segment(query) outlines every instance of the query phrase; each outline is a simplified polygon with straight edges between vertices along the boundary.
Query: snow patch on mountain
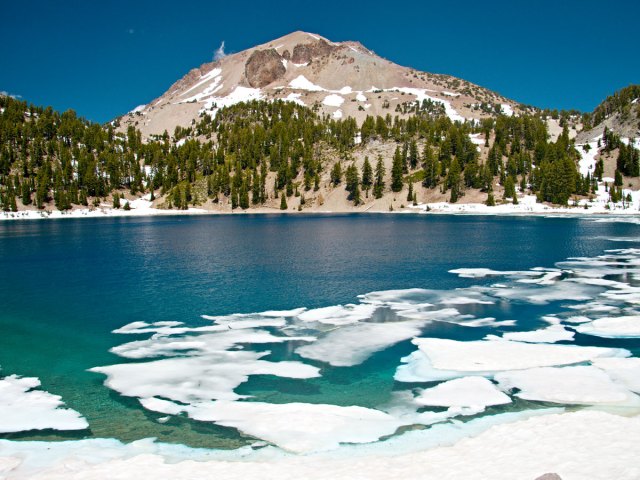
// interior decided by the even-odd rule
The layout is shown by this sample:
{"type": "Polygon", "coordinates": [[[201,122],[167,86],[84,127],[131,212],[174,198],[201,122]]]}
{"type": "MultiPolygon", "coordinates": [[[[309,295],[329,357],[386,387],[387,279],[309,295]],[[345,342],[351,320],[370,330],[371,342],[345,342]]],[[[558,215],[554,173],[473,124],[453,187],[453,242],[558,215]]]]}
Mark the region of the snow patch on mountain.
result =
{"type": "Polygon", "coordinates": [[[289,87],[296,89],[302,90],[313,91],[325,91],[327,90],[313,83],[307,79],[304,75],[300,75],[293,80],[289,83],[289,87]]]}
{"type": "Polygon", "coordinates": [[[345,100],[342,96],[335,94],[330,94],[325,97],[322,103],[325,105],[330,106],[339,107],[343,104],[345,100]]]}

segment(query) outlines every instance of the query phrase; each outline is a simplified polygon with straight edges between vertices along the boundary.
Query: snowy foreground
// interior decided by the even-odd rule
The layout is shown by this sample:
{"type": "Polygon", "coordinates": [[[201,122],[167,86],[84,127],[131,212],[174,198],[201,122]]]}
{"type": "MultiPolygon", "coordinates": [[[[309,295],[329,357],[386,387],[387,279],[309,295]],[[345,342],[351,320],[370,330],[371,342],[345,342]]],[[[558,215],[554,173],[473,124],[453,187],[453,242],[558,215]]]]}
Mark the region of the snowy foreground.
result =
{"type": "Polygon", "coordinates": [[[479,479],[532,480],[547,472],[556,472],[563,480],[640,479],[640,460],[637,454],[637,446],[640,442],[640,417],[629,418],[596,411],[581,412],[540,415],[486,428],[486,420],[475,420],[448,433],[434,426],[430,435],[415,434],[413,448],[430,445],[436,448],[393,456],[372,446],[370,455],[357,454],[330,457],[321,455],[295,456],[280,453],[267,448],[253,452],[249,449],[232,456],[216,459],[214,454],[195,451],[189,454],[181,448],[144,441],[124,445],[112,440],[90,440],[53,444],[49,443],[0,441],[0,477],[12,479],[95,479],[118,478],[189,479],[197,478],[324,479],[479,479]],[[464,435],[476,435],[461,439],[464,435]]]}

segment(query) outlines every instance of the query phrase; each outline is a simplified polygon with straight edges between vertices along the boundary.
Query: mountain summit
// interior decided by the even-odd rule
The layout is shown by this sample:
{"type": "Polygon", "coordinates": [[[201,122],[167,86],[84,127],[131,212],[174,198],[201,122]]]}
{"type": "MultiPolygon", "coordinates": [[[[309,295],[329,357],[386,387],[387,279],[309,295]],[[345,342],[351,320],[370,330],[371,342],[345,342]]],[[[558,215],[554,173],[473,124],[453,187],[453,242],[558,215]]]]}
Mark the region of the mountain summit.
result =
{"type": "Polygon", "coordinates": [[[479,119],[501,112],[509,114],[518,108],[518,104],[482,87],[451,76],[421,72],[414,69],[400,66],[379,56],[358,42],[349,41],[336,43],[316,34],[297,31],[283,37],[200,66],[194,69],[170,87],[168,91],[147,105],[141,106],[120,118],[123,126],[134,125],[146,136],[174,130],[176,126],[189,126],[193,120],[206,113],[213,115],[217,109],[243,101],[258,99],[267,100],[281,99],[313,107],[335,119],[351,116],[360,123],[368,116],[409,115],[418,101],[420,105],[443,109],[452,120],[479,119]]]}

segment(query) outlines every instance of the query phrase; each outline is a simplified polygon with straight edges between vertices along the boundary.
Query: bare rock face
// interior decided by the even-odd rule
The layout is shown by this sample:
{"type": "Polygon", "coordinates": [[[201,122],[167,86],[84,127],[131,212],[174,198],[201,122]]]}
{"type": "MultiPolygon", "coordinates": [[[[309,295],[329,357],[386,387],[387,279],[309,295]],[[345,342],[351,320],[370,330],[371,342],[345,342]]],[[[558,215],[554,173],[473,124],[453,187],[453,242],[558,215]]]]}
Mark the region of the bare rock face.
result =
{"type": "Polygon", "coordinates": [[[267,50],[257,50],[252,53],[245,65],[245,75],[250,86],[254,88],[261,88],[271,83],[280,78],[286,73],[286,69],[282,62],[282,58],[274,48],[267,50]]]}
{"type": "Polygon", "coordinates": [[[546,473],[541,476],[536,478],[535,480],[561,480],[561,478],[558,474],[554,473],[546,473]]]}
{"type": "Polygon", "coordinates": [[[309,63],[315,58],[330,54],[330,53],[336,48],[321,39],[316,42],[305,44],[299,44],[294,47],[291,59],[293,63],[300,64],[309,63]]]}
{"type": "Polygon", "coordinates": [[[289,60],[291,59],[291,55],[289,51],[290,50],[284,50],[282,54],[282,58],[286,59],[284,60],[289,60]]]}

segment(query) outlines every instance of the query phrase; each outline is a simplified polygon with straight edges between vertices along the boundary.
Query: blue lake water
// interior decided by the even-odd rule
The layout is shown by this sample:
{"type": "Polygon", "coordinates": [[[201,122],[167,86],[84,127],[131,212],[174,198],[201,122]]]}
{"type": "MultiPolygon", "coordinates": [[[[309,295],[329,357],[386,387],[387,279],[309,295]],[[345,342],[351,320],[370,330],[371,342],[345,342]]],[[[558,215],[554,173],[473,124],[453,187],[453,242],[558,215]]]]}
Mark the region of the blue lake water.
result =
{"type": "MultiPolygon", "coordinates": [[[[66,404],[86,417],[91,429],[79,432],[30,432],[0,435],[11,439],[49,439],[107,437],[130,441],[154,436],[162,441],[211,448],[234,448],[254,442],[234,429],[178,416],[158,421],[164,415],[141,408],[138,401],[104,386],[105,375],[87,371],[92,367],[131,362],[108,351],[126,342],[147,339],[149,335],[120,336],[112,331],[133,322],[177,321],[191,327],[212,325],[201,315],[218,316],[304,307],[308,309],[358,303],[358,296],[376,291],[420,288],[441,291],[495,284],[497,278],[461,278],[448,270],[463,268],[485,268],[502,271],[522,271],[537,267],[550,267],[571,257],[597,257],[609,249],[640,248],[640,225],[624,222],[598,222],[591,218],[394,215],[263,215],[88,219],[0,222],[0,377],[13,374],[40,378],[43,389],[60,396],[66,404]]],[[[416,349],[408,339],[387,347],[353,367],[337,367],[310,360],[304,361],[321,369],[321,376],[304,380],[264,375],[252,376],[235,390],[237,394],[254,396],[252,400],[271,403],[305,402],[376,407],[390,401],[393,393],[417,386],[393,381],[400,360],[416,349]]],[[[560,311],[566,301],[537,304],[509,300],[498,304],[458,306],[460,312],[479,318],[516,319],[516,326],[470,328],[455,323],[433,322],[422,328],[421,336],[477,341],[488,334],[543,328],[542,316],[560,311]]],[[[637,356],[640,345],[638,339],[609,339],[577,334],[574,344],[627,348],[637,356]]],[[[268,360],[302,360],[287,344],[270,344],[246,347],[271,351],[268,360]]],[[[539,408],[548,404],[518,400],[504,409],[539,408]]]]}

